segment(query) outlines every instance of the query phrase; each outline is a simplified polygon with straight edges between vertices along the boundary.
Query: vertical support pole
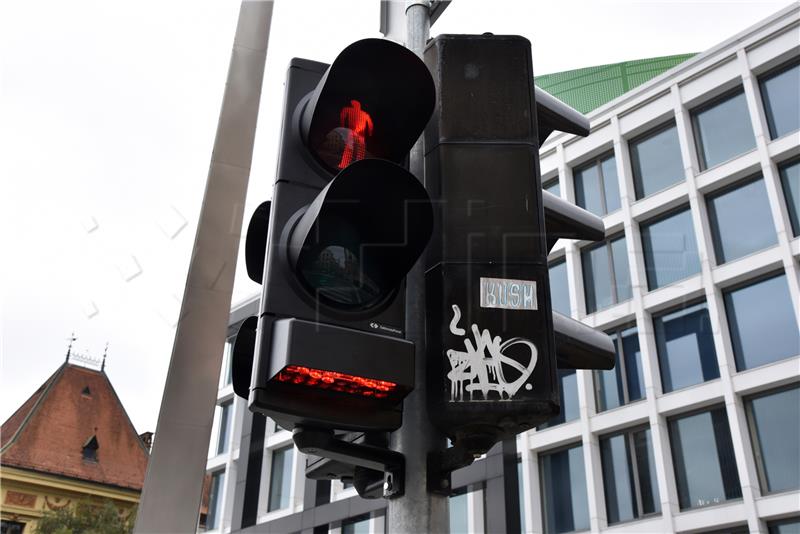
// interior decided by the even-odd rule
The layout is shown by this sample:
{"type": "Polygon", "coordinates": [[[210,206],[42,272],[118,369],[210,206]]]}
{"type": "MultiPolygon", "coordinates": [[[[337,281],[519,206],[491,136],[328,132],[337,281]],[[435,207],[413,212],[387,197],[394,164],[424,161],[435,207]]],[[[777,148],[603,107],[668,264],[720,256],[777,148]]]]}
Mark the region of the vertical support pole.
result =
{"type": "Polygon", "coordinates": [[[202,205],[166,382],[135,527],[137,533],[194,532],[197,528],[204,475],[222,357],[227,328],[246,195],[272,15],[273,3],[264,1],[251,2],[244,0],[241,5],[220,116],[202,205]]]}
{"type": "MultiPolygon", "coordinates": [[[[415,343],[415,364],[416,382],[415,389],[404,402],[403,427],[392,434],[393,448],[406,456],[405,495],[389,501],[387,515],[389,532],[416,534],[422,532],[436,534],[449,532],[448,500],[446,496],[429,493],[427,487],[427,458],[429,452],[444,449],[446,445],[444,438],[432,425],[427,417],[426,398],[425,287],[424,260],[420,259],[406,276],[406,338],[415,343]]],[[[406,46],[421,57],[430,33],[430,0],[409,0],[406,4],[406,46]]],[[[424,183],[424,155],[423,138],[421,137],[412,148],[410,154],[410,171],[424,183]]]]}
{"type": "Polygon", "coordinates": [[[503,440],[500,445],[492,449],[486,461],[496,465],[490,465],[486,483],[485,498],[486,508],[485,512],[487,532],[503,532],[509,534],[519,534],[521,529],[519,497],[516,437],[503,440]]]}

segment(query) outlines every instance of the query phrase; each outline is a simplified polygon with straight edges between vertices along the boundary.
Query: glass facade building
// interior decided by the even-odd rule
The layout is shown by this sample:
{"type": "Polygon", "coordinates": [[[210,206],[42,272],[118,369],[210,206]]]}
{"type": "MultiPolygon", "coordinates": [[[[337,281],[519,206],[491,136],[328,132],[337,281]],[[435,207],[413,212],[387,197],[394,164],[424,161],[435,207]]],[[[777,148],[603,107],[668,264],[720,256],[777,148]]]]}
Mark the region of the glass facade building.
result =
{"type": "MultiPolygon", "coordinates": [[[[602,216],[608,239],[600,244],[559,240],[548,259],[553,309],[608,333],[616,343],[617,365],[612,371],[560,371],[562,415],[516,438],[517,463],[497,474],[494,452],[453,476],[453,493],[449,501],[451,532],[497,533],[499,481],[513,474],[514,490],[504,496],[520,503],[522,530],[527,533],[600,532],[629,533],[800,532],[800,193],[800,6],[793,5],[705,52],[695,56],[589,113],[593,132],[586,139],[555,132],[540,149],[543,188],[602,216]]],[[[386,501],[360,499],[351,485],[311,482],[304,477],[305,457],[291,448],[291,434],[248,412],[245,400],[234,398],[225,368],[221,373],[218,406],[233,401],[224,424],[221,411],[212,434],[207,473],[215,475],[214,532],[392,533],[385,517],[386,501]]],[[[232,310],[231,335],[243,318],[258,312],[257,299],[232,310]]]]}

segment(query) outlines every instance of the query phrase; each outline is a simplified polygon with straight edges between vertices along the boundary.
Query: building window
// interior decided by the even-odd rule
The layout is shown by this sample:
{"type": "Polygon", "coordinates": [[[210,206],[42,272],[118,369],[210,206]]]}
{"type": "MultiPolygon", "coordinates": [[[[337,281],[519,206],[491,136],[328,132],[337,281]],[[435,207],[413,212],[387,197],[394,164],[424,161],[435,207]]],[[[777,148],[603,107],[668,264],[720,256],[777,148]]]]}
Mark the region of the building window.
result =
{"type": "Polygon", "coordinates": [[[649,427],[628,431],[600,439],[600,447],[607,515],[609,524],[635,519],[643,516],[660,512],[660,502],[652,448],[652,441],[649,427]]]}
{"type": "Polygon", "coordinates": [[[662,386],[665,393],[719,378],[719,372],[713,340],[712,329],[706,303],[705,302],[657,316],[653,319],[662,386]]]}
{"type": "Polygon", "coordinates": [[[661,218],[642,224],[641,232],[645,265],[649,289],[652,290],[689,277],[700,272],[700,265],[690,211],[686,209],[678,212],[673,212],[661,218]]]}
{"type": "Polygon", "coordinates": [[[449,516],[450,534],[469,534],[468,495],[465,487],[465,489],[448,498],[448,510],[449,516]]]}
{"type": "Polygon", "coordinates": [[[552,264],[549,268],[549,276],[552,310],[570,316],[570,304],[567,274],[566,261],[563,260],[552,264]]]}
{"type": "Polygon", "coordinates": [[[737,369],[741,371],[795,356],[800,352],[800,335],[797,328],[797,322],[790,298],[788,285],[784,273],[752,284],[724,292],[725,305],[737,369]]]}
{"type": "Polygon", "coordinates": [[[644,398],[645,394],[641,357],[637,327],[632,327],[608,332],[614,342],[616,350],[616,364],[614,369],[603,371],[595,371],[595,384],[598,413],[613,408],[644,398]]]}
{"type": "Polygon", "coordinates": [[[779,170],[780,175],[789,215],[794,236],[800,235],[800,160],[795,160],[781,166],[779,170]]]}
{"type": "Polygon", "coordinates": [[[625,236],[615,237],[602,243],[582,249],[581,254],[587,313],[591,313],[629,299],[632,297],[629,269],[625,236]]]}
{"type": "Polygon", "coordinates": [[[737,525],[717,530],[703,531],[703,534],[750,534],[749,527],[745,524],[743,525],[737,525]]]}
{"type": "Polygon", "coordinates": [[[23,534],[25,527],[25,523],[3,519],[1,522],[1,526],[0,530],[1,534],[23,534]]]}
{"type": "Polygon", "coordinates": [[[576,202],[579,206],[600,216],[608,214],[621,208],[620,197],[615,157],[613,153],[605,155],[574,171],[574,178],[576,202]]]}
{"type": "Polygon", "coordinates": [[[800,129],[800,100],[798,96],[800,92],[800,63],[796,59],[791,65],[779,67],[776,71],[765,76],[760,79],[760,87],[771,138],[775,139],[800,129]]]}
{"type": "Polygon", "coordinates": [[[208,509],[206,520],[206,530],[218,529],[221,525],[221,515],[222,493],[225,471],[217,471],[211,475],[211,480],[209,492],[208,509]]]}
{"type": "Polygon", "coordinates": [[[98,457],[97,453],[99,446],[98,441],[95,435],[93,435],[87,440],[83,446],[82,451],[82,457],[84,461],[98,462],[98,457]]]}
{"type": "Polygon", "coordinates": [[[590,529],[586,478],[582,446],[578,445],[567,449],[551,453],[540,455],[541,489],[545,528],[545,533],[560,533],[590,529]]]}
{"type": "Polygon", "coordinates": [[[777,233],[773,223],[764,180],[759,177],[744,184],[737,184],[707,198],[708,215],[713,239],[716,258],[718,264],[734,260],[777,244],[777,233]]]}
{"type": "Polygon", "coordinates": [[[269,512],[286,508],[290,505],[293,456],[293,447],[289,446],[281,449],[274,450],[272,454],[272,458],[269,490],[268,511],[269,512]]]}
{"type": "Polygon", "coordinates": [[[525,504],[527,500],[525,496],[523,474],[523,467],[521,459],[518,459],[517,464],[518,488],[518,502],[520,513],[520,525],[522,533],[527,532],[525,514],[525,504]]]}
{"type": "Polygon", "coordinates": [[[680,508],[685,509],[702,507],[740,498],[742,495],[727,418],[724,407],[718,407],[711,410],[691,415],[669,419],[669,429],[680,508]]]}
{"type": "Polygon", "coordinates": [[[745,402],[752,440],[761,482],[762,493],[769,493],[800,489],[800,420],[797,410],[800,405],[800,384],[789,388],[752,397],[745,402]]]}
{"type": "Polygon", "coordinates": [[[223,367],[223,373],[224,373],[222,385],[226,386],[232,383],[233,348],[235,341],[235,336],[227,339],[224,346],[223,367]]]}
{"type": "Polygon", "coordinates": [[[230,433],[232,405],[232,401],[227,401],[219,406],[220,408],[220,413],[218,429],[218,435],[216,453],[221,454],[227,452],[230,433]]]}
{"type": "Polygon", "coordinates": [[[767,523],[769,534],[796,534],[800,532],[800,517],[793,518],[767,523]]]}
{"type": "Polygon", "coordinates": [[[741,88],[727,94],[697,109],[692,111],[691,115],[697,150],[700,161],[701,170],[708,169],[755,148],[755,139],[744,92],[741,88]]]}
{"type": "Polygon", "coordinates": [[[632,167],[637,200],[643,198],[684,180],[685,176],[677,132],[674,121],[629,142],[632,167]]]}
{"type": "Polygon", "coordinates": [[[552,194],[556,196],[560,196],[560,186],[559,179],[557,176],[554,178],[543,182],[542,188],[552,194]]]}
{"type": "Polygon", "coordinates": [[[342,523],[341,532],[343,534],[370,534],[370,519],[368,515],[363,515],[358,517],[346,520],[342,523]]]}
{"type": "Polygon", "coordinates": [[[575,369],[558,369],[557,375],[560,385],[560,389],[559,393],[561,408],[559,415],[539,425],[536,429],[541,430],[570,421],[578,419],[580,415],[579,410],[579,403],[577,383],[577,375],[575,369]]]}

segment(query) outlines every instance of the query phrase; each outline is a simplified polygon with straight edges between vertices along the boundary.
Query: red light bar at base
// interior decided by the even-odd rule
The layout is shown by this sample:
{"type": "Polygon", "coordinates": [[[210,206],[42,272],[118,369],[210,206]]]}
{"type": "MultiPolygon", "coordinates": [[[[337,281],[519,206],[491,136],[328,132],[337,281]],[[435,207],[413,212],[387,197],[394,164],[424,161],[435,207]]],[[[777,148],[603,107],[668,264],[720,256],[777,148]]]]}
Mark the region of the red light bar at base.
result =
{"type": "Polygon", "coordinates": [[[356,376],[338,372],[314,369],[295,365],[289,365],[279,372],[274,378],[280,382],[296,384],[353,395],[358,395],[380,399],[384,399],[397,390],[397,384],[392,382],[356,376]]]}

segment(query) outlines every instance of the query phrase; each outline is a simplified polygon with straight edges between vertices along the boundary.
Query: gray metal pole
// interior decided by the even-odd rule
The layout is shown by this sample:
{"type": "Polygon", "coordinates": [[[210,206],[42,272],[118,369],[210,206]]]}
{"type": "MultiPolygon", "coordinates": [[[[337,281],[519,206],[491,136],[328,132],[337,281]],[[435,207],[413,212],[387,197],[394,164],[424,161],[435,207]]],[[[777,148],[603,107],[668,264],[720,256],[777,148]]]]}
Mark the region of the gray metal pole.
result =
{"type": "Polygon", "coordinates": [[[244,1],[241,6],[210,167],[169,368],[135,527],[137,533],[186,533],[196,531],[223,350],[227,329],[244,206],[250,169],[273,6],[271,1],[244,1]]]}
{"type": "MultiPolygon", "coordinates": [[[[412,394],[404,401],[403,426],[393,434],[393,448],[404,454],[406,459],[405,494],[401,497],[389,500],[387,515],[389,532],[414,534],[423,533],[447,533],[449,529],[448,502],[447,497],[427,492],[427,455],[429,451],[442,449],[446,445],[444,437],[432,426],[427,416],[426,402],[425,285],[423,261],[419,260],[407,276],[406,305],[406,337],[415,343],[416,387],[412,394]]],[[[430,32],[430,1],[411,0],[406,3],[406,46],[421,57],[430,32]]],[[[424,157],[423,140],[421,137],[410,151],[410,171],[424,182],[424,157]]]]}

